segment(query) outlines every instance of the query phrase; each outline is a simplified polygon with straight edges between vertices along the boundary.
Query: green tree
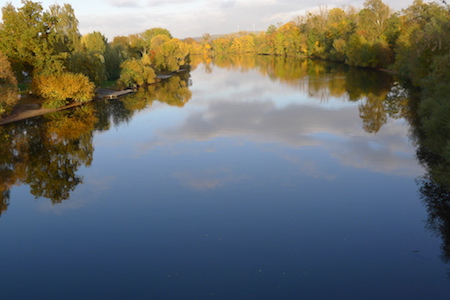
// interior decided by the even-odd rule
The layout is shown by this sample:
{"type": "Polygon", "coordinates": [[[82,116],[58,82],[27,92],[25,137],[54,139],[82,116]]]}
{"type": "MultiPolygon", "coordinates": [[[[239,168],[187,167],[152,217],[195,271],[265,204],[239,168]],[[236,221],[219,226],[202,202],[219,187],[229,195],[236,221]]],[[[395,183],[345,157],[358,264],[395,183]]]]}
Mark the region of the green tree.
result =
{"type": "Polygon", "coordinates": [[[59,52],[55,46],[55,33],[54,29],[58,22],[57,17],[48,12],[44,11],[41,4],[26,0],[22,1],[23,6],[17,9],[10,3],[2,8],[3,27],[0,31],[0,51],[7,55],[16,71],[17,75],[24,71],[30,74],[34,72],[39,73],[47,73],[60,72],[64,70],[64,61],[67,56],[65,53],[59,52]]]}
{"type": "Polygon", "coordinates": [[[391,14],[391,10],[389,6],[385,4],[380,0],[366,0],[364,3],[364,9],[360,11],[359,16],[360,14],[358,25],[359,29],[363,31],[361,32],[368,41],[374,41],[382,38],[388,24],[388,20],[391,14]]]}
{"type": "Polygon", "coordinates": [[[89,52],[85,51],[77,51],[72,53],[68,60],[66,64],[69,71],[73,73],[81,73],[87,76],[91,82],[98,86],[102,83],[107,79],[106,72],[106,68],[105,59],[103,55],[96,53],[89,52]]]}
{"type": "Polygon", "coordinates": [[[125,60],[129,58],[128,48],[122,44],[118,43],[108,43],[106,51],[104,55],[105,61],[105,67],[106,75],[108,80],[117,80],[120,76],[121,69],[120,66],[125,60]]]}
{"type": "Polygon", "coordinates": [[[127,87],[145,86],[156,82],[156,75],[154,70],[147,61],[146,64],[147,59],[138,59],[132,58],[123,62],[121,66],[122,70],[119,81],[121,84],[127,87]]]}
{"type": "Polygon", "coordinates": [[[76,50],[80,48],[80,38],[81,36],[78,29],[78,25],[79,23],[76,17],[73,9],[70,4],[65,4],[62,6],[55,4],[50,7],[50,14],[56,17],[57,21],[53,29],[55,34],[56,45],[55,46],[58,52],[71,52],[76,50]]]}

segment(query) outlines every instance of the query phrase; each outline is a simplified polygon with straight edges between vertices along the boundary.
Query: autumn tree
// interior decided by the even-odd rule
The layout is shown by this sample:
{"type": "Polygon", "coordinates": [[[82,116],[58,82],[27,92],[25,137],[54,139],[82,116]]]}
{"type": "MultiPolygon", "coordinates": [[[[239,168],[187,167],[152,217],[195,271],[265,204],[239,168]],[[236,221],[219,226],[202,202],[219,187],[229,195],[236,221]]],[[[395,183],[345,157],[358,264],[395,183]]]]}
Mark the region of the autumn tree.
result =
{"type": "Polygon", "coordinates": [[[143,32],[139,35],[142,41],[143,51],[144,52],[145,52],[152,47],[152,39],[156,36],[161,35],[165,36],[169,39],[173,38],[169,30],[160,27],[156,27],[154,28],[148,29],[143,32]]]}
{"type": "Polygon", "coordinates": [[[83,35],[81,39],[81,44],[84,50],[94,53],[102,55],[106,52],[107,42],[107,40],[105,36],[99,32],[95,31],[94,32],[83,35]]]}
{"type": "Polygon", "coordinates": [[[18,95],[17,81],[8,59],[4,54],[0,52],[0,118],[4,114],[9,112],[18,100],[18,95]]]}
{"type": "Polygon", "coordinates": [[[433,71],[434,59],[448,54],[450,50],[450,10],[447,6],[441,5],[435,2],[429,3],[425,3],[420,0],[416,0],[411,6],[401,12],[400,18],[403,24],[402,28],[396,47],[396,66],[403,75],[409,77],[415,85],[419,86],[426,83],[424,79],[433,71]]]}
{"type": "Polygon", "coordinates": [[[149,49],[150,51],[154,51],[156,50],[166,42],[170,40],[171,39],[170,37],[166,35],[165,35],[162,34],[154,36],[151,40],[151,45],[149,49]]]}
{"type": "Polygon", "coordinates": [[[221,37],[216,39],[212,42],[213,44],[214,52],[217,53],[224,53],[228,51],[231,45],[231,41],[229,38],[225,37],[221,37]]]}
{"type": "Polygon", "coordinates": [[[254,40],[252,36],[248,35],[244,35],[236,38],[232,41],[230,48],[230,52],[237,53],[245,53],[254,52],[255,50],[254,40]]]}
{"type": "Polygon", "coordinates": [[[164,72],[172,72],[177,71],[188,63],[189,57],[189,49],[188,45],[181,41],[177,39],[172,39],[165,42],[155,49],[153,51],[151,59],[154,66],[157,71],[164,72]]]}
{"type": "Polygon", "coordinates": [[[90,82],[89,78],[81,73],[62,72],[60,73],[49,75],[38,75],[33,78],[33,92],[37,95],[47,100],[46,101],[43,106],[58,108],[72,101],[81,103],[89,101],[94,98],[94,84],[90,82]]]}

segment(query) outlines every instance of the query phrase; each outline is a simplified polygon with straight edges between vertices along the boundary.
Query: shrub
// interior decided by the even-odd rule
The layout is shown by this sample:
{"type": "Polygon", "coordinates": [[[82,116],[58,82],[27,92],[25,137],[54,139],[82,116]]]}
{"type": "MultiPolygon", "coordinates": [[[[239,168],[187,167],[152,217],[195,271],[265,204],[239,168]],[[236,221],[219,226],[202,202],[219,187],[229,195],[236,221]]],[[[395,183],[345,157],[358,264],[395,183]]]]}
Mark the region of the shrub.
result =
{"type": "Polygon", "coordinates": [[[89,101],[93,99],[95,86],[92,82],[90,82],[87,76],[77,73],[64,72],[59,74],[46,76],[42,75],[35,76],[33,79],[33,90],[36,95],[45,99],[44,107],[55,108],[63,106],[69,102],[73,101],[81,103],[89,101]]]}

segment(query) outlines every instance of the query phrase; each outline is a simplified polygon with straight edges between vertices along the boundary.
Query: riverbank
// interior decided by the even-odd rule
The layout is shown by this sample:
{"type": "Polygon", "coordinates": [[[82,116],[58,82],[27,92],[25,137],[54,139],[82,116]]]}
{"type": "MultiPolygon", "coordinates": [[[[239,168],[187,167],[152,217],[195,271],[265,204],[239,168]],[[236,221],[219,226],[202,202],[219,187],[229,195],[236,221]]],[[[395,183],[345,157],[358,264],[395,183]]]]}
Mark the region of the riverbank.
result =
{"type": "MultiPolygon", "coordinates": [[[[35,117],[41,116],[46,114],[64,110],[83,105],[85,103],[80,103],[76,102],[57,108],[43,108],[41,99],[31,96],[27,95],[27,96],[22,97],[18,104],[14,108],[12,112],[7,116],[0,118],[0,126],[3,125],[23,120],[35,117]]],[[[119,91],[102,88],[97,90],[96,96],[92,101],[96,99],[101,99],[106,98],[113,99],[131,93],[128,91],[119,91]],[[112,94],[115,97],[111,97],[112,94]]]]}
{"type": "Polygon", "coordinates": [[[11,114],[6,117],[0,119],[0,125],[3,125],[23,120],[59,111],[71,108],[82,105],[84,103],[75,103],[77,102],[58,108],[42,108],[39,103],[31,104],[20,104],[16,106],[11,114]]]}

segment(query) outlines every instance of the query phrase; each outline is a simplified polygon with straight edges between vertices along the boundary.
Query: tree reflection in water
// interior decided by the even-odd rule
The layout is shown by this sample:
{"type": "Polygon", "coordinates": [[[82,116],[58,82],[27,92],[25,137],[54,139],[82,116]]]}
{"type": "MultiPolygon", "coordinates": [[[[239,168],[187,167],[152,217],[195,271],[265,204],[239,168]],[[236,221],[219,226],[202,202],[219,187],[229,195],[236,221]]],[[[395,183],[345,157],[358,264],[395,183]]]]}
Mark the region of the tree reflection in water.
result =
{"type": "Polygon", "coordinates": [[[191,99],[191,93],[188,87],[189,73],[178,76],[174,76],[159,84],[138,91],[129,97],[118,100],[102,100],[79,107],[50,114],[41,117],[6,125],[0,127],[0,142],[2,146],[0,150],[0,215],[6,211],[10,201],[10,189],[15,185],[26,184],[30,186],[30,191],[36,198],[41,197],[49,198],[54,205],[70,198],[70,194],[77,186],[83,182],[83,177],[76,173],[81,166],[87,167],[91,165],[94,151],[93,142],[94,131],[107,131],[112,125],[117,126],[122,123],[130,121],[134,113],[152,105],[154,100],[181,107],[191,99]]]}
{"type": "Polygon", "coordinates": [[[4,211],[9,202],[9,189],[14,185],[25,183],[29,185],[32,193],[35,197],[44,197],[50,199],[55,204],[70,197],[70,192],[74,190],[77,185],[82,182],[82,177],[76,174],[79,166],[89,166],[92,161],[93,150],[92,141],[94,125],[97,121],[92,106],[84,106],[47,115],[43,117],[13,124],[2,126],[2,145],[0,157],[1,181],[1,206],[4,211]]]}
{"type": "Polygon", "coordinates": [[[426,174],[416,180],[419,187],[421,198],[428,212],[427,229],[441,237],[442,241],[441,249],[442,253],[441,258],[446,263],[450,263],[450,146],[450,126],[450,115],[443,113],[435,113],[438,111],[445,111],[445,107],[441,106],[439,99],[429,98],[421,99],[418,97],[414,97],[411,101],[412,112],[410,120],[412,132],[412,136],[417,146],[417,158],[426,170],[426,174]],[[429,105],[435,105],[434,112],[429,110],[429,105]],[[430,124],[441,124],[441,127],[430,126],[430,124]]]}
{"type": "MultiPolygon", "coordinates": [[[[114,126],[129,122],[135,113],[152,106],[155,101],[163,102],[173,106],[182,107],[191,99],[192,95],[189,87],[190,74],[186,72],[170,78],[158,84],[137,91],[129,96],[116,100],[100,100],[80,107],[50,115],[0,127],[0,215],[5,212],[10,202],[10,190],[12,186],[25,183],[29,185],[34,196],[48,198],[55,204],[69,198],[72,191],[84,180],[78,173],[79,167],[91,165],[93,157],[93,137],[95,131],[105,131],[114,126]]],[[[402,86],[395,82],[392,76],[383,72],[356,69],[337,64],[282,57],[256,56],[237,56],[233,57],[219,57],[208,63],[210,73],[214,67],[229,68],[243,72],[255,70],[261,74],[281,83],[306,92],[309,96],[322,102],[326,102],[333,97],[359,103],[359,115],[362,121],[362,128],[370,133],[376,133],[389,118],[399,119],[404,118],[410,122],[417,146],[417,157],[427,169],[427,174],[417,181],[429,215],[427,227],[441,236],[443,241],[442,251],[444,261],[450,261],[450,238],[449,155],[445,155],[445,141],[450,140],[447,132],[441,130],[425,131],[423,124],[424,116],[418,117],[417,108],[410,104],[408,93],[402,86]],[[429,144],[433,141],[440,141],[438,145],[429,144]]],[[[441,121],[448,125],[448,120],[441,121]]]]}

